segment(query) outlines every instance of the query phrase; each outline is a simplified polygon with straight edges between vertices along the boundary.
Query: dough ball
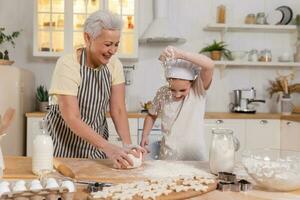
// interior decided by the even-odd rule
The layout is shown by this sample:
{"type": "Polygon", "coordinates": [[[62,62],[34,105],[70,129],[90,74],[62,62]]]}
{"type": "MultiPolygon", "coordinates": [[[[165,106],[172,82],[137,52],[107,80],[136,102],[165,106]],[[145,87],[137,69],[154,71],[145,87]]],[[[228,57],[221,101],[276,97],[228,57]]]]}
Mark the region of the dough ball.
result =
{"type": "Polygon", "coordinates": [[[142,162],[142,153],[140,153],[140,157],[138,158],[137,158],[133,155],[132,154],[128,154],[128,157],[133,161],[133,165],[132,166],[130,165],[126,168],[128,169],[137,168],[141,166],[142,162]]]}

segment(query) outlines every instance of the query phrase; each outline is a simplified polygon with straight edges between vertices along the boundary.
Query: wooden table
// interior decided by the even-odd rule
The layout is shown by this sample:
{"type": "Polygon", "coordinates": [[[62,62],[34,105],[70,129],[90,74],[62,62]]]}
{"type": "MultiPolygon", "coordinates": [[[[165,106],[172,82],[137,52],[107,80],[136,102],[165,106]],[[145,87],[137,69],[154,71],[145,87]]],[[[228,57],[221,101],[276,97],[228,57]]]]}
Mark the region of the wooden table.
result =
{"type": "MultiPolygon", "coordinates": [[[[255,189],[247,192],[221,192],[216,190],[200,196],[189,199],[196,200],[196,199],[203,200],[281,200],[285,199],[290,200],[300,200],[300,190],[286,193],[282,192],[276,192],[264,191],[259,189],[255,189]]],[[[34,179],[38,177],[31,173],[31,157],[5,157],[5,162],[6,168],[4,172],[4,179],[34,179]]],[[[106,160],[98,161],[87,160],[81,159],[57,159],[69,164],[72,160],[73,165],[80,166],[83,162],[87,166],[89,166],[89,163],[94,165],[93,162],[98,163],[105,163],[110,162],[106,160]]],[[[79,190],[76,194],[75,199],[82,200],[87,199],[87,195],[80,187],[79,190]]],[[[80,173],[76,174],[76,178],[88,177],[88,174],[80,174],[82,169],[79,168],[75,173],[80,173]]],[[[206,163],[195,162],[196,165],[207,167],[206,163]]],[[[57,172],[52,175],[57,176],[61,176],[57,172]]],[[[104,180],[108,181],[108,179],[104,177],[104,180]]],[[[93,173],[93,170],[90,171],[93,173]]]]}

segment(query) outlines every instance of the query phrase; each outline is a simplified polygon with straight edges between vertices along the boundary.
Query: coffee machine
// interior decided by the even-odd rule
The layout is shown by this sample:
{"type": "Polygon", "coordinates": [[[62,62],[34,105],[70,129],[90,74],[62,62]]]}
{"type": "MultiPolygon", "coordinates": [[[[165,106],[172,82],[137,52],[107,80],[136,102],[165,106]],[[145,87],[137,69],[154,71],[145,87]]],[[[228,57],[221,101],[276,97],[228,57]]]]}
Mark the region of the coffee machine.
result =
{"type": "Polygon", "coordinates": [[[234,101],[231,105],[231,110],[232,112],[241,113],[255,113],[256,111],[254,107],[255,106],[249,105],[254,102],[258,102],[265,103],[265,100],[261,100],[255,99],[256,97],[256,92],[254,88],[253,87],[249,89],[241,89],[233,90],[233,95],[234,101]]]}

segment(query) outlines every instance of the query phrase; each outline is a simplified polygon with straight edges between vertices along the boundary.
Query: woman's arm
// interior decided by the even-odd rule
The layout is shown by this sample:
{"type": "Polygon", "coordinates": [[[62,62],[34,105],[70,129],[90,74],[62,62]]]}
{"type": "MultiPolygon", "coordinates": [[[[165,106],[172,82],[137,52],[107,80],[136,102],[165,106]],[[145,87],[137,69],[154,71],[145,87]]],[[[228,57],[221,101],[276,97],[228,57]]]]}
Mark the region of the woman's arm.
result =
{"type": "Polygon", "coordinates": [[[110,114],[114,123],[116,130],[118,134],[122,140],[123,144],[128,144],[126,145],[132,144],[132,141],[131,141],[129,128],[128,119],[127,113],[125,105],[125,87],[124,83],[120,84],[114,85],[113,84],[112,89],[110,101],[110,114]]]}
{"type": "Polygon", "coordinates": [[[81,120],[80,112],[79,110],[77,97],[75,96],[63,95],[58,95],[58,98],[59,108],[61,112],[63,118],[66,123],[73,132],[87,141],[94,146],[98,148],[103,149],[103,148],[107,142],[103,137],[99,137],[99,136],[94,130],[81,120]]]}
{"type": "Polygon", "coordinates": [[[76,96],[62,95],[58,95],[58,102],[60,111],[65,122],[68,126],[74,133],[88,142],[95,147],[103,150],[106,154],[114,163],[118,168],[127,168],[128,164],[132,165],[132,161],[127,155],[128,152],[124,149],[115,145],[111,144],[97,133],[90,127],[84,122],[81,119],[80,113],[78,105],[78,101],[76,96]]]}
{"type": "Polygon", "coordinates": [[[112,87],[112,91],[110,101],[110,114],[114,123],[117,132],[121,139],[124,146],[125,147],[133,148],[138,151],[137,152],[136,154],[133,154],[137,157],[139,157],[140,153],[145,154],[146,150],[140,147],[132,144],[129,127],[128,121],[128,117],[125,104],[125,87],[124,83],[120,83],[122,84],[113,85],[112,87]]]}

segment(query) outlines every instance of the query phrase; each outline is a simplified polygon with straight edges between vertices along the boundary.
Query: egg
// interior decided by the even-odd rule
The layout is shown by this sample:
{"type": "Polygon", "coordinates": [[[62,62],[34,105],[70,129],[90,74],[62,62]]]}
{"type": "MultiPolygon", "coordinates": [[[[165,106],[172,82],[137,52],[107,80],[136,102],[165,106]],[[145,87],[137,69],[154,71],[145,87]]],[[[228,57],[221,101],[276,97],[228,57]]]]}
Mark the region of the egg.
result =
{"type": "Polygon", "coordinates": [[[15,185],[21,186],[25,186],[25,181],[24,180],[20,180],[16,182],[15,185]]]}
{"type": "Polygon", "coordinates": [[[9,185],[10,184],[6,185],[2,185],[4,184],[0,185],[0,196],[5,193],[6,193],[10,192],[9,185]]]}
{"type": "Polygon", "coordinates": [[[26,185],[15,185],[13,188],[13,192],[22,192],[27,190],[25,186],[26,185]]]}
{"type": "Polygon", "coordinates": [[[11,184],[7,181],[3,181],[0,183],[0,187],[3,186],[9,186],[11,184]]]}
{"type": "Polygon", "coordinates": [[[66,180],[68,181],[63,181],[61,185],[62,187],[66,187],[67,188],[69,192],[75,192],[75,186],[73,182],[71,181],[70,181],[66,180]]]}
{"type": "Polygon", "coordinates": [[[33,190],[39,190],[43,189],[43,188],[39,180],[32,180],[30,186],[30,190],[31,190],[35,191],[33,190]]]}
{"type": "Polygon", "coordinates": [[[60,187],[59,186],[57,182],[54,178],[51,178],[47,179],[47,181],[46,188],[51,189],[56,188],[60,187]]]}

